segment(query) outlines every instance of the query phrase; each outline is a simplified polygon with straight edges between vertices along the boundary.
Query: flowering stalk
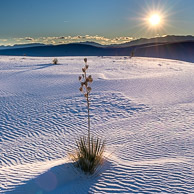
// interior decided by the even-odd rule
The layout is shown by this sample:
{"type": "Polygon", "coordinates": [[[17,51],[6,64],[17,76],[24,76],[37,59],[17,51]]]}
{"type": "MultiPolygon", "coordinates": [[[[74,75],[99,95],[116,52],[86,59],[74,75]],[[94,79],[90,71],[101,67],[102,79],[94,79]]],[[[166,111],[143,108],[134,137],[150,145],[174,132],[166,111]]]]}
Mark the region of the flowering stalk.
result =
{"type": "Polygon", "coordinates": [[[93,81],[93,79],[91,75],[89,75],[88,78],[86,72],[89,66],[87,63],[87,58],[84,58],[85,66],[86,67],[82,68],[82,72],[83,72],[82,76],[79,76],[79,80],[81,83],[81,87],[79,89],[84,95],[86,99],[87,103],[88,115],[88,138],[89,154],[90,152],[90,107],[89,94],[91,91],[91,87],[89,86],[93,81]]]}

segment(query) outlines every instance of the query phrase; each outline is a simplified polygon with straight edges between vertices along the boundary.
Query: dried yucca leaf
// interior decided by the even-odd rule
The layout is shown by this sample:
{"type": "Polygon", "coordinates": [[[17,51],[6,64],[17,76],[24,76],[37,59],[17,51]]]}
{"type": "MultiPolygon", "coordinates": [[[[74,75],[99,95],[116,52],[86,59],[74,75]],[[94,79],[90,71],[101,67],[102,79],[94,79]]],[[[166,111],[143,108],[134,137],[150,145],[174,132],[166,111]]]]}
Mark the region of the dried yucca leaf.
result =
{"type": "Polygon", "coordinates": [[[87,91],[90,92],[92,90],[91,87],[87,87],[87,91]]]}
{"type": "Polygon", "coordinates": [[[79,89],[82,93],[83,91],[83,87],[80,87],[79,89]]]}

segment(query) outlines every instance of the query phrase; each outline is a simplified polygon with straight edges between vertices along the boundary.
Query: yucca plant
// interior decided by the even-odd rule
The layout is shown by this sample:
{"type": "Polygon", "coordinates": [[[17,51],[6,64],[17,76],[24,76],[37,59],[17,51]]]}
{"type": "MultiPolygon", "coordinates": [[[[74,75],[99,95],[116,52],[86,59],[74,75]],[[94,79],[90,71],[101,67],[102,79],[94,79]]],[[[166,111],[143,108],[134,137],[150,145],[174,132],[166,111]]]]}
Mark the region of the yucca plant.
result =
{"type": "Polygon", "coordinates": [[[87,107],[88,127],[88,133],[87,137],[83,137],[79,138],[76,142],[77,148],[76,153],[71,155],[72,158],[75,163],[75,165],[81,169],[81,170],[87,174],[92,174],[95,172],[99,165],[101,165],[103,161],[103,154],[105,146],[105,142],[101,140],[98,138],[91,137],[90,126],[90,102],[89,95],[92,89],[91,86],[93,79],[91,75],[87,76],[87,71],[89,67],[87,63],[87,58],[84,58],[85,65],[82,69],[82,73],[83,72],[81,76],[79,76],[79,80],[82,86],[78,89],[84,94],[85,99],[86,97],[87,107]]]}
{"type": "Polygon", "coordinates": [[[53,64],[58,64],[58,59],[56,58],[53,59],[53,64]]]}
{"type": "Polygon", "coordinates": [[[134,53],[135,54],[133,50],[130,55],[130,58],[134,57],[134,53]]]}

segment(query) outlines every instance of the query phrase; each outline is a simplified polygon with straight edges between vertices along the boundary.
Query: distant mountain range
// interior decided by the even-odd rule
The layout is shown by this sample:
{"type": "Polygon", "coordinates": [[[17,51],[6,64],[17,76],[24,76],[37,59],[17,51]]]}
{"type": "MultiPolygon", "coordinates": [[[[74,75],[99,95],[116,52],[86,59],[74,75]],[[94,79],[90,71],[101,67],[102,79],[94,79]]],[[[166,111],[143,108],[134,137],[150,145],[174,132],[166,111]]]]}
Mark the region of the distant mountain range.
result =
{"type": "Polygon", "coordinates": [[[93,42],[86,42],[57,45],[32,44],[22,45],[15,45],[9,48],[7,46],[6,48],[1,46],[0,51],[0,55],[4,55],[21,56],[25,55],[28,56],[43,56],[47,57],[52,56],[50,57],[59,56],[129,56],[133,50],[135,56],[164,58],[180,60],[191,62],[194,62],[194,36],[166,36],[164,37],[159,37],[148,39],[143,38],[126,43],[122,44],[114,45],[101,45],[97,43],[93,42]]]}
{"type": "Polygon", "coordinates": [[[166,43],[153,45],[149,45],[140,47],[135,51],[135,55],[137,56],[146,57],[151,57],[162,58],[180,60],[190,62],[194,62],[194,41],[184,41],[182,42],[166,43]]]}
{"type": "Polygon", "coordinates": [[[171,43],[175,42],[190,41],[194,41],[194,36],[189,35],[187,36],[181,36],[170,35],[162,37],[157,37],[148,39],[146,38],[142,38],[135,40],[125,43],[118,45],[111,45],[114,47],[125,47],[138,45],[154,43],[171,43]]]}
{"type": "Polygon", "coordinates": [[[37,43],[32,43],[30,44],[18,44],[11,46],[3,46],[5,45],[0,46],[0,50],[9,49],[24,48],[38,46],[45,46],[45,44],[37,43]]]}

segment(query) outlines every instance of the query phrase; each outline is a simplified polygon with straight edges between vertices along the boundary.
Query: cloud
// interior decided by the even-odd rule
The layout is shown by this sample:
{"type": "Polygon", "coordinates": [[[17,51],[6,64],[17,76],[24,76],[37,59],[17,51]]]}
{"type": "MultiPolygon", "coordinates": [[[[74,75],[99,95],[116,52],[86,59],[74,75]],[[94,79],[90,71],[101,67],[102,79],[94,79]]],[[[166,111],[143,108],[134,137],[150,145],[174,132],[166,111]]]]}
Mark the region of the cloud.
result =
{"type": "Polygon", "coordinates": [[[8,41],[8,39],[0,39],[0,42],[4,42],[8,41]]]}
{"type": "Polygon", "coordinates": [[[87,35],[81,36],[83,35],[80,35],[76,36],[69,36],[53,37],[47,37],[47,39],[54,39],[65,40],[69,42],[70,40],[70,42],[73,41],[71,42],[78,41],[94,41],[100,43],[106,43],[104,44],[114,43],[119,42],[117,43],[123,42],[127,42],[133,40],[133,38],[131,37],[123,37],[109,38],[103,36],[93,35],[87,35]]]}
{"type": "Polygon", "coordinates": [[[25,37],[25,40],[30,41],[34,41],[34,38],[29,37],[25,37]]]}
{"type": "Polygon", "coordinates": [[[32,37],[14,38],[10,41],[19,44],[31,43],[35,43],[54,44],[66,44],[76,42],[86,42],[84,41],[94,42],[106,45],[113,44],[119,44],[129,42],[135,38],[131,37],[125,36],[110,38],[106,37],[97,35],[78,35],[74,36],[66,36],[40,37],[36,38],[32,37]]]}

